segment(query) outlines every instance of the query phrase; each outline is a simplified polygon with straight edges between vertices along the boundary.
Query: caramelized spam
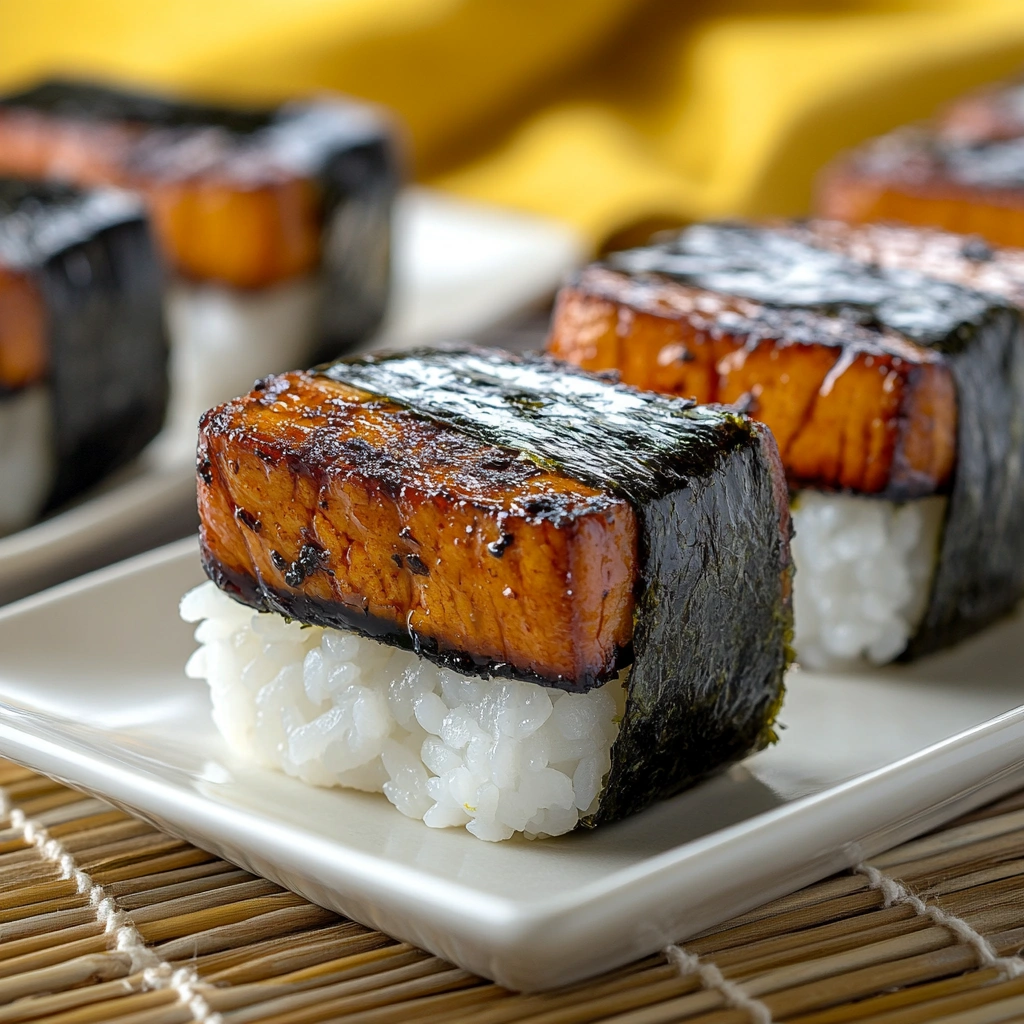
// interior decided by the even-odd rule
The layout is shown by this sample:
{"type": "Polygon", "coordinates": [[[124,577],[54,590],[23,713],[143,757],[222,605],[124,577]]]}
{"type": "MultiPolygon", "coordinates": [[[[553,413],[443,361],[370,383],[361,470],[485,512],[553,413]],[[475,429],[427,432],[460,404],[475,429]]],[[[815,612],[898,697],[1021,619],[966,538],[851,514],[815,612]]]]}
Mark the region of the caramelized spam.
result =
{"type": "MultiPolygon", "coordinates": [[[[135,190],[146,197],[159,241],[174,270],[188,278],[215,280],[238,288],[259,288],[306,274],[319,266],[328,205],[343,199],[349,190],[366,188],[365,156],[348,157],[344,151],[380,142],[383,130],[365,110],[338,100],[323,99],[274,111],[236,111],[170,101],[81,83],[49,82],[25,93],[0,100],[0,174],[31,178],[56,178],[81,186],[111,185],[135,190]],[[321,181],[325,173],[338,180],[321,181]]],[[[393,172],[382,167],[382,189],[393,172]]]]}
{"type": "Polygon", "coordinates": [[[259,389],[206,415],[200,428],[199,493],[204,558],[213,578],[247,603],[260,604],[256,580],[275,609],[303,620],[349,628],[386,639],[408,637],[454,666],[467,668],[467,658],[504,667],[504,673],[581,685],[614,674],[632,638],[633,589],[637,574],[637,520],[628,502],[558,472],[543,469],[506,448],[483,443],[356,388],[304,372],[271,378],[259,389]]]}
{"type": "Polygon", "coordinates": [[[27,271],[0,266],[0,390],[16,390],[42,380],[46,373],[48,362],[45,307],[39,289],[27,271]]]}
{"type": "Polygon", "coordinates": [[[616,370],[627,384],[704,401],[737,404],[772,428],[791,484],[908,497],[940,491],[948,485],[955,461],[957,416],[956,391],[949,369],[938,355],[889,331],[875,331],[810,310],[785,310],[657,276],[639,277],[596,265],[581,272],[559,295],[548,345],[550,354],[590,370],[616,370]]]}
{"type": "Polygon", "coordinates": [[[985,89],[956,100],[930,122],[905,127],[871,141],[837,159],[823,174],[819,182],[817,209],[822,216],[851,222],[892,221],[938,228],[962,234],[978,234],[995,245],[1024,247],[1024,101],[1024,86],[1016,84],[985,89]]]}
{"type": "Polygon", "coordinates": [[[1024,327],[1019,309],[1018,255],[995,253],[978,239],[961,238],[957,254],[947,234],[908,238],[908,229],[859,228],[814,222],[776,225],[702,224],[586,269],[561,291],[548,350],[585,367],[618,371],[630,383],[735,404],[766,423],[775,434],[791,487],[848,491],[900,501],[939,492],[949,496],[927,610],[904,655],[911,658],[948,646],[1009,612],[1024,594],[1024,476],[1020,472],[1024,434],[1024,327]]]}

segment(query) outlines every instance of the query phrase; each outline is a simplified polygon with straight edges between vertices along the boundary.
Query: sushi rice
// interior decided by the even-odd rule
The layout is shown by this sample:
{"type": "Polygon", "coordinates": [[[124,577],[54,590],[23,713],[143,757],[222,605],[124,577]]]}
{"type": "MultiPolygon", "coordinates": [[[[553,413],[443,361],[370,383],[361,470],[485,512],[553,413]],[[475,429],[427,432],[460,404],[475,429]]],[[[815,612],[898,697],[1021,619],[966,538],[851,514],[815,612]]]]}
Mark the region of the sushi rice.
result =
{"type": "Polygon", "coordinates": [[[932,497],[897,503],[873,497],[805,491],[796,494],[792,508],[794,531],[792,550],[796,569],[794,587],[795,645],[797,660],[805,667],[815,669],[851,667],[859,663],[884,664],[901,654],[926,612],[947,499],[932,497]]]}
{"type": "Polygon", "coordinates": [[[168,417],[168,433],[186,443],[187,450],[194,450],[196,423],[204,411],[250,389],[258,377],[308,363],[316,344],[316,333],[322,287],[316,275],[249,292],[214,283],[173,281],[165,294],[165,314],[171,346],[170,376],[172,397],[168,417]]]}
{"type": "Polygon", "coordinates": [[[37,384],[0,397],[0,537],[30,524],[39,516],[53,485],[56,472],[56,458],[50,388],[44,384],[37,384]]]}
{"type": "Polygon", "coordinates": [[[200,646],[187,663],[187,675],[209,682],[215,723],[234,752],[318,786],[338,786],[383,793],[399,811],[434,828],[463,827],[480,839],[499,842],[521,832],[529,838],[560,835],[573,829],[583,815],[596,811],[625,700],[622,676],[586,693],[570,693],[522,680],[468,678],[413,654],[352,633],[289,622],[275,613],[255,613],[208,582],[187,593],[180,604],[183,619],[200,623],[194,634],[200,646]]]}

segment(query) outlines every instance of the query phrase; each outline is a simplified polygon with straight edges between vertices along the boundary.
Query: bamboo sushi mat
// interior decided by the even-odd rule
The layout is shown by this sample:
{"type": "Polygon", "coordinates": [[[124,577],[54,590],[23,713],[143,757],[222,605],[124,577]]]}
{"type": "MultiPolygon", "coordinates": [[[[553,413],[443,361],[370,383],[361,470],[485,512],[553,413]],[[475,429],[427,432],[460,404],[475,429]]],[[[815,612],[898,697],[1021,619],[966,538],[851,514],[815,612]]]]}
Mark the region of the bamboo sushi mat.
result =
{"type": "Polygon", "coordinates": [[[406,944],[342,918],[103,803],[5,761],[0,763],[0,1022],[163,1024],[197,1022],[292,1024],[343,1019],[350,1024],[499,1024],[520,1020],[540,1024],[659,1024],[663,1022],[836,1024],[842,1022],[975,1024],[1024,1020],[1024,961],[1016,955],[1024,943],[1024,792],[1006,799],[876,858],[859,872],[844,873],[750,912],[678,947],[570,988],[537,995],[514,994],[406,944]]]}

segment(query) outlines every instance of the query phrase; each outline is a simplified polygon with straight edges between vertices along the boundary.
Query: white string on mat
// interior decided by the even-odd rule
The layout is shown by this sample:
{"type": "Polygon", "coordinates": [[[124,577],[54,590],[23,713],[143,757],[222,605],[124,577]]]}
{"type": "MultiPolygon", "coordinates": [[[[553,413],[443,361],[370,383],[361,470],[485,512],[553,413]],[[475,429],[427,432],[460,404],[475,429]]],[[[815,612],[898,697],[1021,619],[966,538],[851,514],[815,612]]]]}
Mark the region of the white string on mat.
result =
{"type": "Polygon", "coordinates": [[[663,952],[669,962],[675,966],[682,977],[697,976],[705,989],[717,991],[731,1008],[745,1011],[753,1024],[774,1024],[770,1008],[763,1002],[750,996],[741,986],[726,979],[719,968],[714,963],[701,960],[699,956],[688,952],[678,945],[673,944],[666,947],[663,952]]]}
{"type": "Polygon", "coordinates": [[[856,865],[853,870],[867,878],[870,888],[879,891],[883,898],[883,906],[888,907],[899,904],[910,906],[919,916],[927,918],[950,931],[962,942],[975,950],[981,968],[996,968],[1005,979],[1012,979],[1024,975],[1024,960],[1019,956],[1001,957],[988,940],[966,921],[932,904],[927,903],[897,880],[870,864],[863,862],[856,865]]]}
{"type": "Polygon", "coordinates": [[[99,924],[103,926],[106,935],[113,938],[116,950],[128,954],[133,974],[141,971],[146,989],[171,989],[189,1010],[196,1024],[224,1024],[221,1015],[213,1011],[197,987],[202,983],[193,968],[184,967],[176,969],[147,946],[129,916],[117,909],[114,899],[78,865],[59,839],[53,838],[39,820],[28,818],[20,808],[13,807],[8,794],[0,786],[0,820],[7,819],[13,828],[20,831],[26,843],[36,848],[44,859],[58,867],[62,878],[74,881],[78,892],[88,897],[99,924]]]}

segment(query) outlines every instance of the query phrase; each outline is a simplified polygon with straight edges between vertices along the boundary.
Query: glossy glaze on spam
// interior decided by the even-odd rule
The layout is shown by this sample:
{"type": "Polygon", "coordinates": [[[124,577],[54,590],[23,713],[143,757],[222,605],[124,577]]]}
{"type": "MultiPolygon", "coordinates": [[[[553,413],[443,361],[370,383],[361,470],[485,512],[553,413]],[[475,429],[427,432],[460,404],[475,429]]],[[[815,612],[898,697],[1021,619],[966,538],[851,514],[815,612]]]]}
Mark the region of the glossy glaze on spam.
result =
{"type": "Polygon", "coordinates": [[[423,351],[335,363],[316,372],[269,377],[257,390],[206,415],[201,427],[198,469],[203,563],[217,584],[243,602],[315,623],[355,629],[464,672],[520,677],[569,689],[592,687],[629,662],[626,709],[598,819],[621,817],[772,740],[791,634],[789,524],[784,478],[774,443],[766,430],[734,413],[638,392],[540,358],[477,350],[423,351]]]}
{"type": "Polygon", "coordinates": [[[326,310],[323,332],[331,337],[328,352],[362,336],[380,321],[387,292],[390,207],[397,184],[396,157],[384,122],[367,107],[335,98],[290,104],[273,110],[232,109],[182,102],[85,83],[53,81],[0,100],[0,172],[27,177],[55,177],[80,185],[119,185],[145,194],[159,239],[178,274],[241,288],[260,288],[320,270],[335,301],[326,310]]]}
{"type": "Polygon", "coordinates": [[[504,447],[487,445],[328,378],[296,373],[267,380],[265,388],[206,417],[201,430],[200,505],[208,563],[251,605],[267,603],[293,618],[360,631],[435,653],[441,661],[464,669],[496,663],[507,673],[587,685],[614,674],[631,642],[637,535],[636,519],[627,503],[556,472],[545,471],[504,447]]]}
{"type": "MultiPolygon", "coordinates": [[[[1021,316],[999,296],[961,287],[955,264],[943,281],[920,272],[906,256],[865,261],[861,250],[885,247],[882,236],[839,244],[842,227],[705,225],[683,232],[674,242],[617,256],[612,263],[623,270],[588,268],[560,296],[548,349],[588,367],[619,369],[627,381],[684,393],[739,401],[774,430],[793,487],[838,488],[902,499],[948,490],[950,499],[928,611],[906,654],[913,656],[953,643],[1010,610],[1024,593],[1024,361],[1021,316]]],[[[966,259],[987,257],[974,241],[966,259]]]]}

